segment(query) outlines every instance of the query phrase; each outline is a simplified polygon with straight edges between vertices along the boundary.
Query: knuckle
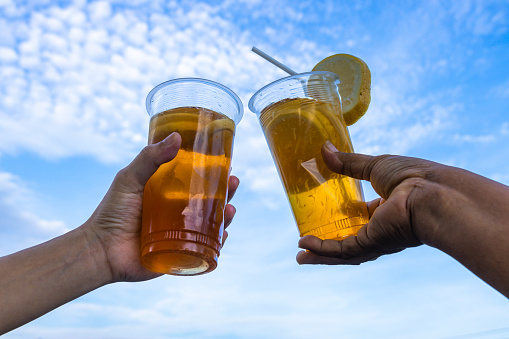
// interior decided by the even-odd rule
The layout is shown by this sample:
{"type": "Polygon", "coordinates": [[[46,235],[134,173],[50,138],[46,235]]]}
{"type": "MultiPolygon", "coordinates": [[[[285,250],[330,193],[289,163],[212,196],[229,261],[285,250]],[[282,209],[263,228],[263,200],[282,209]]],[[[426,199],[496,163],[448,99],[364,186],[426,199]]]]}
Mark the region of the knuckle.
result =
{"type": "Polygon", "coordinates": [[[119,182],[123,181],[129,177],[129,166],[128,166],[124,168],[120,170],[119,170],[115,176],[114,181],[119,182]]]}
{"type": "Polygon", "coordinates": [[[141,157],[145,157],[149,156],[152,152],[155,146],[156,145],[147,145],[140,151],[140,155],[141,157]]]}
{"type": "Polygon", "coordinates": [[[340,250],[340,255],[341,259],[348,260],[355,258],[356,256],[355,251],[356,253],[356,243],[352,241],[341,241],[339,242],[340,250]]]}
{"type": "Polygon", "coordinates": [[[115,176],[111,187],[112,188],[117,191],[123,191],[128,187],[129,187],[131,182],[133,181],[132,179],[132,175],[131,171],[128,166],[119,171],[115,176]]]}
{"type": "Polygon", "coordinates": [[[353,170],[352,163],[348,161],[347,162],[343,162],[343,174],[352,177],[354,175],[353,170]]]}

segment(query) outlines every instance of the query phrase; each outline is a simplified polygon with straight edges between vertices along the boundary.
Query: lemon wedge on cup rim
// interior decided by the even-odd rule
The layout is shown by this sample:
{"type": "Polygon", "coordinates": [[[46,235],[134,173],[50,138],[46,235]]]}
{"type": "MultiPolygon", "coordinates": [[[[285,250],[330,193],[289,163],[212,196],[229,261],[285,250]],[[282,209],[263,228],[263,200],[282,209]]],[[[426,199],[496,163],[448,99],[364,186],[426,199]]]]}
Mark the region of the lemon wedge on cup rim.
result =
{"type": "Polygon", "coordinates": [[[312,71],[327,71],[332,72],[338,75],[340,79],[340,83],[338,87],[342,102],[342,112],[346,125],[351,125],[358,121],[363,116],[367,110],[371,99],[370,93],[371,81],[371,75],[369,69],[364,61],[354,56],[347,54],[335,54],[324,59],[315,66],[312,71]]]}

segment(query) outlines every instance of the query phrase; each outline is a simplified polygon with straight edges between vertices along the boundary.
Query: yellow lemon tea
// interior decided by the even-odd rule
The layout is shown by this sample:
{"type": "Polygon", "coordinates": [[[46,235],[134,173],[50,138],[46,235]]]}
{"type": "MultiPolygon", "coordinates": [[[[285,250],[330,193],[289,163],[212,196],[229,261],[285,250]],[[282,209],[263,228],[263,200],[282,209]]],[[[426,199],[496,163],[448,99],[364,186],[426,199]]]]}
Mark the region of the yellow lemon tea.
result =
{"type": "Polygon", "coordinates": [[[259,119],[281,179],[285,188],[301,236],[314,235],[323,239],[340,239],[356,233],[359,228],[369,220],[367,208],[359,181],[330,171],[323,162],[320,149],[328,139],[342,152],[353,152],[350,137],[338,105],[330,102],[306,98],[282,99],[264,108],[259,116],[259,119]]]}

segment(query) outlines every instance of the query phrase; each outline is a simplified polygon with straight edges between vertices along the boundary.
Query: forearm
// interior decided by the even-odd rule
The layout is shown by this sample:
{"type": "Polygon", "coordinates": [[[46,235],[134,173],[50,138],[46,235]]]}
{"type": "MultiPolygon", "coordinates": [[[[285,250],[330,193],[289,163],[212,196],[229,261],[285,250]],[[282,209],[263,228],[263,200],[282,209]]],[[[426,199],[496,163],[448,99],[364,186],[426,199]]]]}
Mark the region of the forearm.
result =
{"type": "Polygon", "coordinates": [[[31,248],[0,258],[0,335],[24,324],[88,292],[108,283],[105,278],[109,276],[107,264],[101,256],[102,252],[100,245],[90,241],[84,229],[78,228],[57,238],[31,248]]]}
{"type": "Polygon", "coordinates": [[[432,184],[432,188],[425,199],[420,200],[421,205],[415,209],[420,211],[415,215],[416,227],[420,230],[423,242],[448,254],[457,260],[479,277],[509,298],[509,187],[466,171],[448,167],[442,173],[437,182],[432,184]]]}

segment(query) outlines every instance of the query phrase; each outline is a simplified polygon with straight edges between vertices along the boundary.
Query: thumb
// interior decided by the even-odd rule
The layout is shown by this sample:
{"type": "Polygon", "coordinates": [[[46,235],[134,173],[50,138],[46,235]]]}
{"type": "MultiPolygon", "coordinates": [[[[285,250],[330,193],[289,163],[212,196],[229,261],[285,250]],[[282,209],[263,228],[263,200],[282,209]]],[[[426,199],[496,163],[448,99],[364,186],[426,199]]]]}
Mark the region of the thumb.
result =
{"type": "Polygon", "coordinates": [[[129,165],[118,173],[116,180],[129,191],[140,192],[138,191],[143,191],[145,185],[148,180],[157,170],[159,166],[174,159],[178,152],[182,141],[180,134],[175,132],[158,143],[146,146],[129,165]]]}
{"type": "Polygon", "coordinates": [[[370,180],[371,171],[376,162],[376,157],[361,154],[340,152],[336,148],[329,140],[322,147],[321,151],[323,159],[328,168],[333,171],[356,179],[365,180],[370,180]]]}
{"type": "Polygon", "coordinates": [[[395,188],[405,180],[413,178],[419,178],[427,180],[439,180],[436,174],[438,167],[442,165],[422,159],[401,156],[389,155],[372,156],[360,154],[339,152],[328,140],[322,148],[322,156],[327,167],[334,172],[358,179],[363,180],[370,181],[373,188],[382,198],[387,199],[395,188]]]}

